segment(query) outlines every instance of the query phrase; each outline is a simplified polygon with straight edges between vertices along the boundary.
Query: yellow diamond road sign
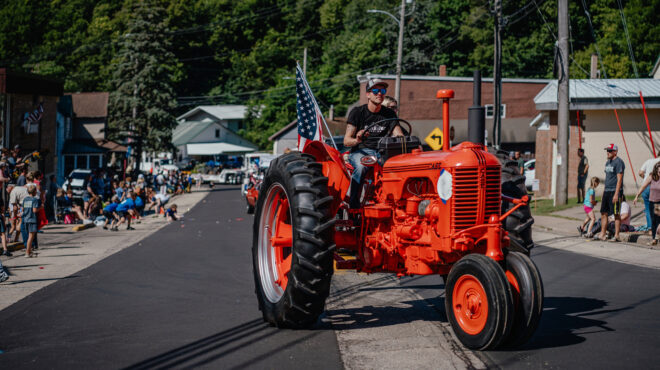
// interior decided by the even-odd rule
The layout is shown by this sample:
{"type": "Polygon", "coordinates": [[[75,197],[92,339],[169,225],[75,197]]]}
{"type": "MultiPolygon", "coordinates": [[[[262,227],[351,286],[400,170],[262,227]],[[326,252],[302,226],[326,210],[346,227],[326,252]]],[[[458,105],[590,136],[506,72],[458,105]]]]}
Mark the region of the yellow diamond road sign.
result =
{"type": "Polygon", "coordinates": [[[443,142],[443,132],[437,127],[425,138],[425,142],[434,150],[439,150],[442,148],[443,142]]]}

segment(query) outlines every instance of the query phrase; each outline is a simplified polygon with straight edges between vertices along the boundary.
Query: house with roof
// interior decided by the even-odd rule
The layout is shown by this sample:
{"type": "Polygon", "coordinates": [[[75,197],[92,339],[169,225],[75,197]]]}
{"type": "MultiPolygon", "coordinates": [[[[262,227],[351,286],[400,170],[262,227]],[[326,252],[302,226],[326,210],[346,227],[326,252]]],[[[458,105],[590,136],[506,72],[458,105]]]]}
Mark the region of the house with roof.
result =
{"type": "MultiPolygon", "coordinates": [[[[287,149],[292,150],[297,150],[298,141],[297,118],[269,137],[269,141],[273,141],[273,155],[282,155],[287,149]]],[[[346,130],[346,119],[343,117],[334,117],[334,115],[331,111],[330,117],[326,117],[327,128],[323,124],[323,134],[326,139],[332,136],[340,142],[336,143],[343,146],[343,140],[338,137],[339,136],[343,137],[346,130]]]]}
{"type": "Polygon", "coordinates": [[[107,139],[105,134],[107,126],[109,92],[86,92],[65,94],[63,99],[70,102],[72,110],[72,117],[64,122],[63,135],[64,143],[62,149],[61,156],[63,160],[62,175],[66,176],[74,169],[93,169],[116,165],[128,150],[125,146],[107,139]]]}
{"type": "Polygon", "coordinates": [[[180,163],[184,159],[188,158],[205,159],[204,157],[219,155],[237,155],[255,151],[259,148],[253,143],[235,133],[243,127],[247,107],[242,105],[218,105],[216,106],[199,106],[178,117],[178,125],[173,132],[172,143],[177,149],[177,159],[180,163]]]}
{"type": "MultiPolygon", "coordinates": [[[[569,198],[577,195],[577,148],[583,148],[590,164],[589,178],[596,176],[603,180],[606,157],[605,147],[611,143],[618,146],[618,156],[624,161],[626,168],[624,175],[624,190],[626,194],[634,194],[641,182],[637,174],[643,162],[652,157],[654,147],[656,153],[660,155],[660,79],[575,79],[569,81],[570,108],[569,153],[568,163],[569,167],[568,190],[569,198]],[[640,97],[640,91],[643,96],[646,110],[645,115],[640,97]]],[[[531,124],[536,131],[536,177],[539,181],[540,189],[537,195],[554,197],[558,162],[565,159],[558,158],[557,147],[557,80],[546,85],[534,99],[535,107],[541,112],[531,124]]],[[[602,192],[603,186],[597,191],[602,192]]]]}

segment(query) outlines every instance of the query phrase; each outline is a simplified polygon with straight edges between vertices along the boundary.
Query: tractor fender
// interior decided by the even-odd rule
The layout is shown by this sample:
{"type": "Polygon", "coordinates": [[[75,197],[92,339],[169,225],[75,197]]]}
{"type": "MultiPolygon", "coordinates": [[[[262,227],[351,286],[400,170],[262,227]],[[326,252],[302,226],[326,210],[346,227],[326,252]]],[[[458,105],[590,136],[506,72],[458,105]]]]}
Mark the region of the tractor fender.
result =
{"type": "Polygon", "coordinates": [[[316,161],[322,164],[323,168],[323,175],[328,178],[328,194],[334,198],[331,208],[334,214],[336,213],[347,194],[350,184],[351,175],[343,159],[342,153],[333,147],[320,141],[311,141],[306,144],[303,153],[309,154],[315,157],[316,161]]]}

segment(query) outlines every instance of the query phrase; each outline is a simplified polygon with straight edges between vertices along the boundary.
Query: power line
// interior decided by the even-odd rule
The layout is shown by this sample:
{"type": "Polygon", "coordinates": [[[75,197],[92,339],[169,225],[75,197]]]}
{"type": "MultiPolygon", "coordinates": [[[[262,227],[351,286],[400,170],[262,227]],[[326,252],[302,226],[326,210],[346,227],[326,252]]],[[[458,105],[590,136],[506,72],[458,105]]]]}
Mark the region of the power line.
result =
{"type": "Polygon", "coordinates": [[[622,20],[622,22],[625,34],[630,55],[634,73],[636,78],[639,78],[639,76],[635,59],[632,47],[630,38],[627,24],[623,9],[621,2],[621,0],[617,0],[618,5],[622,20]]]}

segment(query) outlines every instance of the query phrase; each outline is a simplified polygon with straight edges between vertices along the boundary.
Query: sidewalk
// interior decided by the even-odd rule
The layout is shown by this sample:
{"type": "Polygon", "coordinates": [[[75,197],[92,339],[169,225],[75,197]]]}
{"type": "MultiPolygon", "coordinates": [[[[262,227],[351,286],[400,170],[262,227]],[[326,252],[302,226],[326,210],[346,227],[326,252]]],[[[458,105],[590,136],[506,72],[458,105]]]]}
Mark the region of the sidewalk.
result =
{"type": "MultiPolygon", "coordinates": [[[[98,227],[94,227],[77,232],[73,230],[76,225],[53,224],[43,228],[44,233],[39,233],[39,253],[37,258],[24,258],[24,249],[17,250],[12,257],[2,257],[2,263],[10,275],[10,279],[0,285],[0,310],[5,308],[36,291],[59,280],[76,277],[76,273],[109,256],[142,240],[168,223],[162,216],[157,217],[153,214],[149,214],[138,224],[131,224],[136,229],[128,232],[124,223],[119,232],[112,232],[98,227]]],[[[208,188],[175,197],[169,203],[177,203],[180,216],[188,211],[208,194],[208,188]]],[[[185,227],[186,217],[181,220],[181,228],[185,227]]]]}
{"type": "MultiPolygon", "coordinates": [[[[582,205],[576,205],[575,207],[552,213],[548,216],[534,215],[534,227],[556,234],[567,236],[578,236],[577,228],[583,221],[586,216],[582,205]]],[[[651,236],[641,232],[621,232],[620,234],[622,241],[630,244],[636,246],[649,249],[660,249],[660,246],[651,247],[646,244],[652,240],[651,236]]],[[[636,226],[646,225],[646,221],[644,213],[644,205],[639,203],[635,206],[631,202],[632,214],[631,225],[636,226]]],[[[598,212],[599,206],[596,210],[596,217],[601,216],[598,212]]]]}

